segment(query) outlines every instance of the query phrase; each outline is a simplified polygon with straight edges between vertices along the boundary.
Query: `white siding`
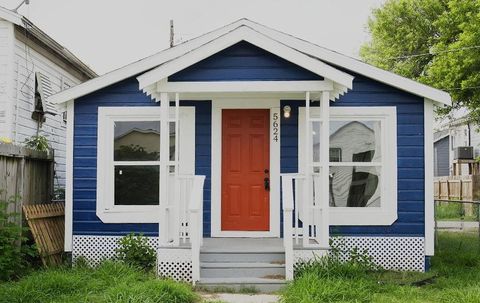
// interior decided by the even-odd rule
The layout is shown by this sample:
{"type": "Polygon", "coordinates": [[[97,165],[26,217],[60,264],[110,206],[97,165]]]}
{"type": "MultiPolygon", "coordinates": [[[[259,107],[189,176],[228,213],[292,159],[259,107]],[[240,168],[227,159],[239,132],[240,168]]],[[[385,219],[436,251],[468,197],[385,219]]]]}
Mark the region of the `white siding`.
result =
{"type": "Polygon", "coordinates": [[[10,22],[4,21],[0,19],[0,136],[12,139],[13,104],[12,87],[11,88],[12,79],[11,79],[13,64],[12,60],[13,54],[13,37],[14,33],[13,26],[10,22]]]}
{"type": "Polygon", "coordinates": [[[471,146],[473,146],[474,150],[474,156],[476,157],[480,156],[480,130],[477,126],[472,123],[471,122],[470,130],[471,142],[471,146]]]}
{"type": "Polygon", "coordinates": [[[31,116],[34,109],[34,98],[35,72],[40,72],[49,77],[54,92],[60,91],[65,83],[71,86],[78,84],[80,80],[71,75],[69,72],[52,62],[44,56],[27,46],[21,41],[15,38],[14,54],[13,89],[15,96],[15,119],[12,134],[14,140],[18,143],[23,143],[25,139],[37,134],[37,128],[40,135],[46,136],[51,146],[55,152],[55,167],[56,175],[55,186],[63,188],[65,184],[66,141],[66,124],[63,120],[62,113],[63,109],[58,108],[58,115],[54,116],[50,115],[46,115],[46,120],[39,128],[37,122],[31,116]]]}

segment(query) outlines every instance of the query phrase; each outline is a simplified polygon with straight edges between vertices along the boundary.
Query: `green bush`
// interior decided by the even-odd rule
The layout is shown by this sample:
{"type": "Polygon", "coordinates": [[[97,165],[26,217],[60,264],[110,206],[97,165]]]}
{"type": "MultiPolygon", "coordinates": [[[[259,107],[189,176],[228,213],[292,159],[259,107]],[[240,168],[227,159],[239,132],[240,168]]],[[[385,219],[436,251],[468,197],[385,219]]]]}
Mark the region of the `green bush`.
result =
{"type": "Polygon", "coordinates": [[[17,212],[8,212],[8,207],[16,204],[17,198],[13,197],[6,201],[0,201],[0,280],[8,280],[17,278],[25,272],[29,267],[28,259],[33,257],[37,254],[35,248],[27,243],[28,239],[24,236],[28,230],[27,228],[23,228],[20,223],[21,217],[17,212]]]}
{"type": "Polygon", "coordinates": [[[29,138],[25,139],[25,146],[32,149],[43,152],[48,152],[50,148],[49,143],[48,145],[48,140],[45,136],[39,135],[35,136],[33,136],[29,138]]]}
{"type": "Polygon", "coordinates": [[[116,255],[119,260],[129,265],[137,267],[146,270],[151,270],[155,267],[156,261],[156,254],[155,250],[148,243],[148,238],[141,235],[130,234],[123,237],[118,240],[119,248],[116,249],[116,255]]]}

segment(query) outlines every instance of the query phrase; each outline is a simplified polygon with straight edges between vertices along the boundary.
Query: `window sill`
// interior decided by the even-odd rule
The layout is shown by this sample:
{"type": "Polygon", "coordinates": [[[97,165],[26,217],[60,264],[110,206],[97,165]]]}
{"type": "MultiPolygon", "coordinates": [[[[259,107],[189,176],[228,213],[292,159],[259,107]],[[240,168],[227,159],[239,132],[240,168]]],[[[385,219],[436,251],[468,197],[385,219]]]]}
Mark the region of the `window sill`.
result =
{"type": "Polygon", "coordinates": [[[343,207],[341,208],[330,208],[330,225],[333,226],[389,226],[393,224],[398,218],[396,211],[381,209],[369,209],[347,208],[343,207]]]}
{"type": "Polygon", "coordinates": [[[97,208],[96,214],[99,219],[104,223],[159,223],[159,210],[158,206],[153,206],[147,208],[145,207],[141,210],[104,210],[98,210],[97,208]]]}

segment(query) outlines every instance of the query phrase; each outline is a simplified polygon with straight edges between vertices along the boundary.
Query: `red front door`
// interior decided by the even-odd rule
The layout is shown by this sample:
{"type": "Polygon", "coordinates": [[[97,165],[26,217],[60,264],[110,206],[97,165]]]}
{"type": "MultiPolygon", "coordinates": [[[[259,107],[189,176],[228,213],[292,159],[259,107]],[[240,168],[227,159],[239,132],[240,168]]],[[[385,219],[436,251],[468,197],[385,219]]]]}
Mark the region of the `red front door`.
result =
{"type": "Polygon", "coordinates": [[[265,178],[269,179],[269,109],[224,109],[222,113],[222,165],[221,226],[222,231],[269,231],[269,186],[265,184],[265,178]]]}

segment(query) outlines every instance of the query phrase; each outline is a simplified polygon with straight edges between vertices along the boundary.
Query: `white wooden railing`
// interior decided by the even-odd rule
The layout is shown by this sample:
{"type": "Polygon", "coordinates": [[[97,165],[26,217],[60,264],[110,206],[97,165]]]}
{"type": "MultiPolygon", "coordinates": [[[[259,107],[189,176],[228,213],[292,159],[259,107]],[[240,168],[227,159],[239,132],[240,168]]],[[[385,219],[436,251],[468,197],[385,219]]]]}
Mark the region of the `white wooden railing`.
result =
{"type": "Polygon", "coordinates": [[[188,206],[189,212],[189,232],[192,256],[192,277],[194,285],[200,279],[200,248],[203,243],[203,191],[205,176],[195,176],[193,179],[193,184],[191,192],[188,206]]]}
{"type": "MultiPolygon", "coordinates": [[[[328,219],[328,201],[321,200],[321,189],[322,191],[321,176],[318,174],[312,174],[310,178],[306,178],[305,175],[297,174],[282,174],[282,191],[283,213],[283,226],[285,257],[286,275],[287,280],[293,279],[293,250],[295,245],[302,248],[323,249],[328,248],[328,230],[329,226],[328,219]],[[306,183],[311,181],[311,185],[306,183]]],[[[322,188],[328,189],[328,184],[322,188]]]]}

